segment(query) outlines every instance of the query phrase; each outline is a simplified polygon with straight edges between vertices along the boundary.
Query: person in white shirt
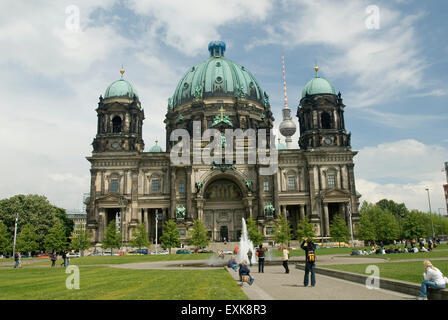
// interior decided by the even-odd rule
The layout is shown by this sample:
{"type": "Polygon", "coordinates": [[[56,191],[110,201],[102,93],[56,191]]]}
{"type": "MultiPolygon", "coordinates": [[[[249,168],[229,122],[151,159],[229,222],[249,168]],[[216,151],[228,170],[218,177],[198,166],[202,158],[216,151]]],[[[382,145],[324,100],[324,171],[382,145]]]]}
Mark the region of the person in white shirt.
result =
{"type": "Polygon", "coordinates": [[[424,260],[424,266],[425,272],[423,273],[424,279],[421,284],[420,297],[419,295],[418,300],[427,300],[427,288],[438,289],[444,289],[446,286],[446,279],[438,268],[434,267],[429,260],[424,260]]]}
{"type": "Polygon", "coordinates": [[[285,273],[289,273],[288,261],[289,259],[289,252],[286,245],[284,243],[283,245],[283,253],[282,257],[283,265],[285,269],[285,273]]]}

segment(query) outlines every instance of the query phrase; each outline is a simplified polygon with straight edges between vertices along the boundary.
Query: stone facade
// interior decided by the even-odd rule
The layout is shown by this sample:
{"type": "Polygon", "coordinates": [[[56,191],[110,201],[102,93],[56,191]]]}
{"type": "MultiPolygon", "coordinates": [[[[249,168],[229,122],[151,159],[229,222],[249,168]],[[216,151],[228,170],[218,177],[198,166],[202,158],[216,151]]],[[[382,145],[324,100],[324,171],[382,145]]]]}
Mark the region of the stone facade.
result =
{"type": "MultiPolygon", "coordinates": [[[[193,121],[201,123],[201,135],[206,129],[215,128],[222,132],[227,128],[247,130],[272,129],[274,121],[267,95],[262,99],[252,99],[247,94],[238,96],[196,96],[174,108],[169,105],[165,120],[166,138],[166,152],[143,152],[142,126],[144,114],[138,99],[125,97],[100,98],[98,110],[98,131],[93,143],[93,154],[87,158],[91,165],[90,197],[87,204],[88,216],[87,226],[92,232],[92,243],[98,243],[102,241],[107,224],[119,217],[124,244],[130,240],[132,230],[140,223],[144,224],[151,240],[155,241],[157,213],[163,219],[157,223],[159,237],[163,232],[163,223],[168,219],[176,219],[181,238],[186,240],[195,218],[203,221],[212,241],[222,241],[224,237],[237,241],[241,232],[241,218],[253,217],[267,240],[272,239],[275,220],[279,215],[287,216],[294,230],[301,219],[308,217],[313,224],[319,237],[330,237],[330,223],[333,216],[340,215],[349,225],[351,212],[353,225],[359,221],[358,202],[359,196],[356,192],[353,158],[356,154],[350,147],[350,134],[346,134],[343,114],[344,106],[340,95],[328,94],[305,95],[301,100],[297,112],[300,128],[299,149],[278,150],[278,171],[272,175],[260,175],[261,164],[234,164],[232,170],[203,164],[175,165],[170,161],[170,152],[176,142],[170,142],[170,136],[174,129],[185,129],[193,137],[193,121]],[[223,118],[223,111],[230,122],[217,124],[214,120],[223,118]],[[275,209],[272,216],[264,209],[271,204],[275,209]],[[185,208],[185,216],[175,215],[179,208],[185,208]]],[[[191,142],[191,150],[204,148],[208,142],[203,142],[195,145],[191,142]]]]}

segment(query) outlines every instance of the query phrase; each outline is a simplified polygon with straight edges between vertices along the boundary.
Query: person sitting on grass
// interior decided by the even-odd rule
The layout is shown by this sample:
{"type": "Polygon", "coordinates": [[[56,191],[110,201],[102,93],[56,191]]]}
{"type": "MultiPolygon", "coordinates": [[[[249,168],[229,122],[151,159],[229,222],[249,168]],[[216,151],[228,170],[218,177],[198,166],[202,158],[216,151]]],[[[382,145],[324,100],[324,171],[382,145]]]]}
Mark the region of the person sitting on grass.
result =
{"type": "Polygon", "coordinates": [[[447,278],[445,278],[440,270],[432,265],[432,263],[428,260],[423,261],[424,267],[424,274],[423,272],[424,279],[421,284],[420,294],[417,300],[427,300],[427,288],[438,289],[444,289],[446,286],[446,282],[447,278]]]}
{"type": "Polygon", "coordinates": [[[247,266],[247,261],[245,260],[244,259],[240,265],[239,271],[239,275],[242,282],[241,285],[245,282],[248,282],[250,286],[251,285],[252,285],[254,281],[254,279],[250,274],[250,270],[247,266]]]}
{"type": "Polygon", "coordinates": [[[235,259],[235,257],[236,256],[232,255],[228,262],[228,267],[231,268],[236,272],[238,267],[238,265],[235,259]]]}

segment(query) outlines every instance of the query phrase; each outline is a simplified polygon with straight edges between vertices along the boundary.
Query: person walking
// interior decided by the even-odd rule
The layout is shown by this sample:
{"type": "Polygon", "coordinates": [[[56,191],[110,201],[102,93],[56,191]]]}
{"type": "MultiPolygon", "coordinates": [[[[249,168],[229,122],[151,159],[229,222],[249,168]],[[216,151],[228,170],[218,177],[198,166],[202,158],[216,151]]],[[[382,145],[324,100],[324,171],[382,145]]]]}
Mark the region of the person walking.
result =
{"type": "Polygon", "coordinates": [[[307,287],[309,282],[309,275],[311,272],[311,287],[314,287],[316,283],[315,274],[315,263],[316,259],[315,252],[315,245],[312,240],[313,239],[307,238],[305,238],[302,243],[301,246],[302,249],[305,250],[305,255],[306,259],[305,264],[304,287],[307,287]]]}
{"type": "Polygon", "coordinates": [[[289,252],[286,245],[284,243],[283,245],[283,254],[282,256],[283,266],[285,269],[285,273],[289,273],[288,261],[289,259],[289,252]]]}
{"type": "Polygon", "coordinates": [[[56,253],[54,250],[50,253],[50,257],[52,264],[51,266],[52,268],[55,267],[56,257],[56,253]]]}
{"type": "Polygon", "coordinates": [[[66,251],[62,251],[62,256],[63,262],[61,263],[61,267],[62,266],[66,267],[66,257],[67,259],[66,251]]]}
{"type": "Polygon", "coordinates": [[[68,267],[70,263],[70,254],[69,256],[70,252],[68,250],[66,253],[66,267],[68,267]]]}
{"type": "Polygon", "coordinates": [[[258,264],[259,264],[258,268],[258,272],[260,273],[264,273],[264,269],[265,255],[266,248],[264,248],[262,244],[260,244],[258,250],[257,248],[258,260],[258,264]]]}
{"type": "Polygon", "coordinates": [[[14,257],[14,259],[15,263],[14,268],[17,268],[19,265],[20,261],[20,257],[18,252],[15,252],[14,257]]]}
{"type": "Polygon", "coordinates": [[[247,254],[249,261],[250,266],[252,267],[252,258],[253,254],[251,249],[249,249],[247,254]]]}
{"type": "Polygon", "coordinates": [[[438,289],[444,289],[446,286],[446,282],[448,279],[444,277],[441,271],[437,268],[433,266],[429,260],[425,260],[423,263],[425,272],[423,273],[424,279],[421,284],[420,295],[416,298],[419,300],[427,300],[427,288],[438,289]]]}
{"type": "Polygon", "coordinates": [[[19,262],[19,263],[18,267],[21,268],[22,268],[22,257],[20,252],[18,252],[19,262]]]}

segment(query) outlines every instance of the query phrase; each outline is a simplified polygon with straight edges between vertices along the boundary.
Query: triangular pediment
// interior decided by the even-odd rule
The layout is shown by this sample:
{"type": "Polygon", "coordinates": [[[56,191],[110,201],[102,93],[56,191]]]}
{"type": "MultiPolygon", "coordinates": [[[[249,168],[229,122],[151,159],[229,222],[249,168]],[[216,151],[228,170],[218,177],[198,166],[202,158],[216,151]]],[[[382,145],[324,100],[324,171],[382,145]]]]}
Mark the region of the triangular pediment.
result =
{"type": "Polygon", "coordinates": [[[99,202],[105,202],[122,203],[123,205],[127,204],[128,200],[126,198],[119,194],[115,193],[110,193],[96,199],[99,202]]]}
{"type": "Polygon", "coordinates": [[[336,189],[331,189],[325,192],[324,195],[325,198],[345,198],[350,197],[350,193],[347,191],[340,189],[338,189],[334,188],[336,189]]]}

